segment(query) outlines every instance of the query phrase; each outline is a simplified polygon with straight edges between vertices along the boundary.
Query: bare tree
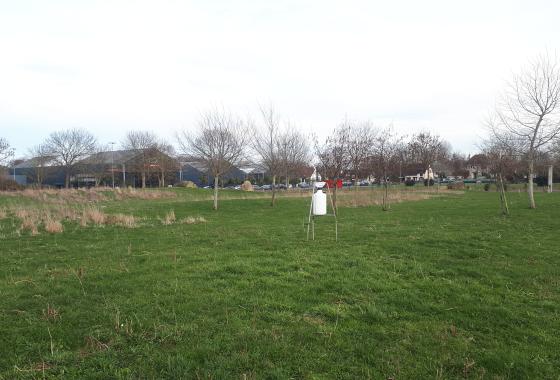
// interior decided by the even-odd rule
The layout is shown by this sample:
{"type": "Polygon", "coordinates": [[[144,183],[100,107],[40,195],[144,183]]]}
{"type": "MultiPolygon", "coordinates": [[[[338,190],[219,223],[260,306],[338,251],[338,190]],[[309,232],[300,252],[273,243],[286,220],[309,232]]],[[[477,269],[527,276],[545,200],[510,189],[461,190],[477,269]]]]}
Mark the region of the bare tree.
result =
{"type": "Polygon", "coordinates": [[[178,162],[172,157],[176,155],[173,146],[164,140],[160,140],[157,145],[157,147],[155,150],[155,154],[159,170],[158,177],[159,187],[165,187],[165,179],[171,170],[179,169],[178,162]]]}
{"type": "Polygon", "coordinates": [[[280,135],[280,154],[282,170],[285,177],[286,187],[287,189],[289,187],[290,177],[295,177],[302,167],[308,166],[312,159],[311,156],[311,150],[308,137],[293,127],[289,127],[280,135]]]}
{"type": "Polygon", "coordinates": [[[134,164],[134,170],[137,170],[141,176],[141,187],[146,188],[146,182],[147,172],[149,171],[150,161],[154,159],[155,150],[158,146],[158,138],[154,133],[147,131],[129,131],[121,143],[122,148],[128,150],[133,150],[138,152],[137,158],[134,164]]]}
{"type": "Polygon", "coordinates": [[[349,168],[354,177],[356,192],[358,189],[358,181],[361,176],[365,175],[370,166],[368,162],[372,152],[372,147],[377,137],[377,133],[373,128],[370,122],[366,122],[360,123],[350,123],[348,131],[348,156],[349,168]]]}
{"type": "Polygon", "coordinates": [[[349,132],[349,122],[346,120],[335,128],[331,135],[327,137],[324,143],[320,143],[315,138],[315,146],[316,154],[319,160],[317,167],[321,173],[329,179],[333,180],[335,184],[333,187],[333,204],[336,211],[338,202],[336,202],[337,190],[336,182],[342,178],[344,171],[348,168],[349,164],[348,146],[350,141],[349,132]]]}
{"type": "Polygon", "coordinates": [[[535,171],[535,160],[539,152],[547,151],[560,134],[560,68],[558,64],[547,56],[539,56],[513,78],[497,107],[497,118],[495,122],[489,124],[491,133],[494,138],[506,144],[515,142],[514,147],[525,156],[527,161],[528,195],[530,208],[536,208],[534,198],[533,179],[535,171]]]}
{"type": "Polygon", "coordinates": [[[413,135],[408,145],[408,148],[412,157],[412,160],[423,165],[425,170],[437,160],[445,156],[446,153],[444,141],[437,135],[425,131],[417,134],[413,135]]]}
{"type": "Polygon", "coordinates": [[[46,140],[45,145],[57,164],[63,168],[65,173],[65,187],[69,189],[70,183],[70,177],[79,162],[93,153],[97,144],[97,140],[92,134],[85,130],[79,129],[71,129],[69,130],[53,132],[46,140]]]}
{"type": "Polygon", "coordinates": [[[378,172],[382,177],[383,184],[384,188],[382,200],[382,209],[385,211],[389,210],[388,192],[390,179],[389,176],[389,169],[394,163],[398,161],[401,146],[400,145],[402,138],[393,131],[392,127],[388,127],[378,133],[373,142],[372,151],[372,158],[378,172]]]}
{"type": "Polygon", "coordinates": [[[272,191],[271,206],[274,207],[276,190],[276,180],[282,169],[281,148],[281,140],[280,119],[278,114],[275,110],[272,105],[265,107],[261,106],[260,109],[264,124],[263,128],[254,128],[253,132],[254,136],[252,143],[253,148],[257,155],[260,163],[272,177],[272,191]]]}
{"type": "Polygon", "coordinates": [[[34,163],[35,167],[33,179],[39,187],[41,187],[47,175],[48,175],[49,165],[53,160],[54,158],[47,145],[45,144],[40,144],[33,147],[28,151],[34,163]]]}
{"type": "MultiPolygon", "coordinates": [[[[408,147],[410,158],[414,163],[422,166],[422,170],[426,170],[436,162],[444,159],[448,156],[449,144],[439,136],[425,131],[417,134],[413,135],[408,145],[408,147]]],[[[431,184],[428,178],[427,185],[431,184]]]]}
{"type": "Polygon", "coordinates": [[[508,139],[503,136],[499,138],[492,137],[483,142],[481,149],[486,156],[488,158],[491,172],[496,176],[496,183],[498,191],[500,195],[500,202],[502,213],[505,216],[509,215],[509,209],[505,185],[505,178],[509,170],[514,166],[516,159],[515,155],[517,150],[515,141],[508,141],[508,139]]]}
{"type": "Polygon", "coordinates": [[[5,163],[8,159],[14,155],[14,150],[10,145],[6,139],[2,138],[0,138],[0,164],[5,163]]]}
{"type": "Polygon", "coordinates": [[[232,169],[233,166],[238,164],[243,157],[245,152],[246,144],[249,140],[246,125],[241,119],[234,115],[223,110],[217,109],[213,109],[202,114],[198,124],[198,130],[193,134],[183,131],[177,135],[179,146],[184,153],[202,162],[207,168],[209,172],[214,178],[214,201],[213,206],[214,210],[218,210],[218,195],[219,181],[220,177],[232,169]]]}

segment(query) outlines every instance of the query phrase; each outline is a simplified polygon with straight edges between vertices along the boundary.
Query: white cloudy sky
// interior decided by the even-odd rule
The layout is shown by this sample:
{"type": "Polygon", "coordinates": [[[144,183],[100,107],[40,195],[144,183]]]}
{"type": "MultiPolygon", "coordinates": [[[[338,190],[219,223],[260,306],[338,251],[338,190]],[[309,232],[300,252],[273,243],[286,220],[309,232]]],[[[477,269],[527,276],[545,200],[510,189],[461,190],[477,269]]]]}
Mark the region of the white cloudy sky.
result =
{"type": "Polygon", "coordinates": [[[455,149],[471,152],[476,150],[477,137],[483,134],[482,122],[508,78],[533,56],[545,52],[557,53],[560,41],[560,1],[477,1],[430,0],[420,1],[299,0],[143,1],[54,1],[0,0],[0,137],[6,137],[17,149],[18,155],[26,155],[28,147],[40,142],[53,130],[77,127],[92,130],[102,142],[119,141],[128,129],[151,130],[171,139],[177,129],[194,128],[199,112],[213,105],[221,105],[243,115],[256,112],[257,104],[272,102],[284,117],[307,131],[324,135],[346,116],[353,119],[368,119],[381,126],[391,123],[404,134],[431,129],[449,140],[455,149]]]}

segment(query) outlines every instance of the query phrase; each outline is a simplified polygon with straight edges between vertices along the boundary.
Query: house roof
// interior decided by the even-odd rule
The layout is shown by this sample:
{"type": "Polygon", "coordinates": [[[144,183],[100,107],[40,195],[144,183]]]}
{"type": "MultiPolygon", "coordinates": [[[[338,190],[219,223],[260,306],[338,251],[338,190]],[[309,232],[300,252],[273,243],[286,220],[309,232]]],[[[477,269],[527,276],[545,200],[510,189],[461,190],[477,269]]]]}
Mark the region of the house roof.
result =
{"type": "Polygon", "coordinates": [[[111,163],[118,164],[122,164],[127,162],[133,159],[139,155],[141,151],[135,150],[117,150],[115,151],[105,151],[96,153],[92,155],[81,161],[82,163],[89,164],[106,164],[110,165],[111,163]]]}
{"type": "Polygon", "coordinates": [[[189,161],[187,162],[182,162],[180,163],[181,167],[185,166],[186,165],[190,166],[201,172],[205,172],[207,171],[207,167],[203,162],[197,161],[189,161]]]}

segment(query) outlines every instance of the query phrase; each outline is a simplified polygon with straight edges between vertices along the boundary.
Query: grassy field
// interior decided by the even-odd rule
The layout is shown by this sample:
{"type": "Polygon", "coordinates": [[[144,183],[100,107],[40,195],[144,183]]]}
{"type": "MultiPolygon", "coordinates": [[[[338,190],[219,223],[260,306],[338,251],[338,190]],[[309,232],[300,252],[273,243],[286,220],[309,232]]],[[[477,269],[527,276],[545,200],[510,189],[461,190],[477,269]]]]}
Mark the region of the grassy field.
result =
{"type": "Polygon", "coordinates": [[[497,193],[469,191],[396,204],[386,213],[378,207],[341,207],[339,211],[339,241],[335,244],[332,219],[318,220],[316,242],[306,242],[303,224],[309,206],[307,198],[281,197],[273,210],[263,195],[226,192],[219,211],[213,213],[207,191],[182,189],[169,192],[170,197],[118,197],[111,193],[79,201],[106,214],[105,223],[83,222],[79,212],[63,221],[63,233],[47,233],[40,224],[34,237],[30,230],[21,230],[22,208],[49,208],[52,213],[68,212],[69,202],[31,197],[0,195],[0,379],[56,378],[65,379],[290,379],[421,379],[425,378],[558,379],[560,371],[560,193],[536,195],[538,210],[527,210],[525,194],[510,193],[512,217],[500,217],[497,193]],[[116,214],[135,216],[130,226],[107,222],[116,214]]]}

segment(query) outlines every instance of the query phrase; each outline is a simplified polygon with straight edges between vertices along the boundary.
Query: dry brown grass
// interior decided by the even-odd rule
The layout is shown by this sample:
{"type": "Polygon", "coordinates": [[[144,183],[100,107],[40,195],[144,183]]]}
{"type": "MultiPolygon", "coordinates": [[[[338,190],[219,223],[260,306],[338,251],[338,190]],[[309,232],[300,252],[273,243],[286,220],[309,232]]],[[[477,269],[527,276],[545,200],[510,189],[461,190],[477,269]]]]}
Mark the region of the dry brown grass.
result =
{"type": "Polygon", "coordinates": [[[139,190],[132,188],[126,189],[115,189],[114,194],[114,199],[118,200],[133,199],[147,200],[166,199],[172,199],[177,197],[176,193],[172,192],[155,190],[139,190]]]}
{"type": "Polygon", "coordinates": [[[0,209],[0,220],[5,219],[8,217],[8,213],[7,210],[3,209],[0,209]]]}
{"type": "Polygon", "coordinates": [[[192,224],[205,223],[208,221],[203,217],[190,217],[191,216],[181,219],[180,223],[183,224],[192,224]]]}
{"type": "MultiPolygon", "coordinates": [[[[22,217],[24,218],[20,217],[21,221],[20,231],[29,231],[32,236],[35,236],[39,234],[38,228],[40,223],[39,219],[35,216],[28,214],[26,214],[22,217]]],[[[23,214],[25,213],[20,213],[23,214]]]]}
{"type": "MultiPolygon", "coordinates": [[[[369,206],[382,205],[383,201],[383,189],[358,190],[351,189],[344,191],[339,191],[337,194],[337,207],[365,207],[369,206]]],[[[417,201],[426,200],[438,195],[435,191],[409,191],[398,189],[390,189],[388,193],[388,204],[392,204],[404,202],[417,201]]]]}
{"type": "Polygon", "coordinates": [[[91,223],[97,226],[101,226],[105,224],[107,219],[107,215],[99,209],[95,208],[85,208],[82,212],[80,223],[84,227],[91,223]]]}
{"type": "Polygon", "coordinates": [[[173,224],[176,220],[175,212],[172,210],[168,212],[163,219],[160,219],[163,225],[169,225],[173,224]]]}
{"type": "Polygon", "coordinates": [[[60,205],[65,204],[75,205],[80,204],[88,204],[115,199],[115,200],[138,199],[150,200],[157,199],[169,199],[178,197],[174,192],[148,189],[140,190],[131,188],[125,189],[97,188],[89,189],[26,189],[22,191],[2,192],[2,196],[13,197],[22,197],[36,201],[42,204],[56,204],[60,205]]]}
{"type": "Polygon", "coordinates": [[[60,318],[60,314],[58,310],[50,305],[51,304],[47,304],[47,309],[43,309],[43,318],[48,321],[55,321],[59,319],[60,318]]]}
{"type": "Polygon", "coordinates": [[[107,224],[111,224],[120,226],[128,228],[132,228],[136,227],[136,220],[134,216],[132,215],[119,214],[109,215],[107,219],[107,224]]]}
{"type": "Polygon", "coordinates": [[[62,233],[64,230],[62,223],[59,221],[54,219],[48,218],[44,223],[44,227],[46,232],[53,234],[58,233],[62,233]]]}
{"type": "Polygon", "coordinates": [[[66,221],[78,223],[83,227],[90,225],[100,226],[109,225],[116,225],[130,228],[136,226],[136,220],[134,216],[121,214],[113,215],[107,215],[98,208],[90,206],[81,207],[80,205],[72,207],[73,206],[62,207],[51,205],[44,205],[44,207],[36,207],[28,205],[26,206],[12,206],[3,211],[7,216],[12,215],[19,219],[21,223],[19,230],[23,232],[28,231],[31,235],[35,235],[39,234],[39,227],[43,226],[45,231],[51,233],[60,233],[64,231],[62,222],[66,221]]]}

